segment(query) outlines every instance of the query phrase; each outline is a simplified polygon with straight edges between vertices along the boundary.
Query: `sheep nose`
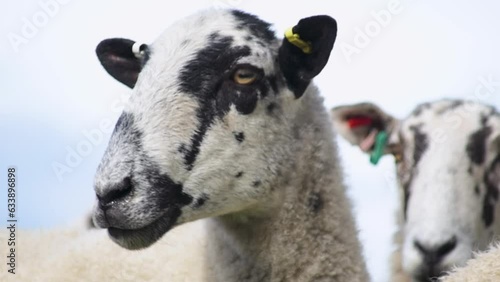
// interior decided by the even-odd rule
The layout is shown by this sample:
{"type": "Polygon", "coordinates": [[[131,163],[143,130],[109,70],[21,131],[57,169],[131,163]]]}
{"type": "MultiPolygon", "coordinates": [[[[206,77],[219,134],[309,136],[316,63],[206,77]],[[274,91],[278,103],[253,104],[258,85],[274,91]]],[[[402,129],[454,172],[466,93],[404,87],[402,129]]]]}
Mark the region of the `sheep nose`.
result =
{"type": "Polygon", "coordinates": [[[124,198],[132,192],[132,183],[130,177],[126,177],[120,182],[116,184],[107,187],[101,191],[96,193],[97,198],[99,203],[99,207],[103,210],[107,209],[117,202],[117,200],[124,198]]]}
{"type": "Polygon", "coordinates": [[[432,247],[425,246],[417,240],[414,241],[414,245],[418,251],[422,254],[425,264],[431,267],[433,267],[437,264],[448,254],[455,248],[457,244],[457,240],[454,235],[452,238],[440,246],[432,247]]]}

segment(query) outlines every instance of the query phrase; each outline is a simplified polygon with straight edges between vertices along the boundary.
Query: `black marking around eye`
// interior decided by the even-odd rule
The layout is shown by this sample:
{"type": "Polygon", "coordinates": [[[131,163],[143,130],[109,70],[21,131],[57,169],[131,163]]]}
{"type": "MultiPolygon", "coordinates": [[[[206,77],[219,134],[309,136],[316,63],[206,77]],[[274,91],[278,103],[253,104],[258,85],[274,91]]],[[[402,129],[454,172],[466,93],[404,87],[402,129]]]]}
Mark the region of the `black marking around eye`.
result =
{"type": "Polygon", "coordinates": [[[470,159],[474,164],[479,165],[483,163],[485,159],[486,155],[486,142],[488,137],[492,131],[491,127],[485,126],[475,132],[469,136],[468,142],[466,148],[466,152],[470,159]]]}
{"type": "Polygon", "coordinates": [[[244,173],[242,172],[244,171],[241,171],[237,173],[235,177],[238,178],[242,177],[244,173]]]}
{"type": "Polygon", "coordinates": [[[236,19],[238,23],[237,29],[248,29],[253,36],[263,41],[268,44],[272,42],[272,41],[276,39],[274,32],[270,30],[271,25],[268,23],[263,21],[257,17],[253,15],[237,10],[230,11],[236,19]]]}
{"type": "Polygon", "coordinates": [[[414,162],[413,165],[416,166],[424,153],[427,149],[428,145],[428,138],[426,134],[421,130],[422,126],[422,124],[418,124],[420,125],[415,125],[410,127],[410,130],[412,130],[414,134],[414,146],[415,146],[413,154],[413,158],[414,162]]]}
{"type": "Polygon", "coordinates": [[[254,87],[250,85],[245,85],[241,86],[227,80],[221,87],[221,91],[217,97],[216,102],[219,116],[222,116],[229,112],[231,105],[234,105],[236,110],[241,114],[246,115],[253,113],[257,105],[259,99],[259,95],[261,91],[259,91],[254,87]]]}
{"type": "Polygon", "coordinates": [[[233,134],[236,140],[240,143],[244,141],[245,139],[245,137],[244,132],[233,132],[233,134]]]}
{"type": "Polygon", "coordinates": [[[199,107],[197,111],[197,117],[200,122],[195,134],[191,137],[191,144],[184,156],[186,169],[191,170],[199,152],[201,144],[208,129],[213,123],[216,117],[220,117],[229,110],[230,103],[226,103],[221,105],[214,99],[217,95],[217,91],[225,74],[236,61],[240,58],[250,55],[250,50],[248,46],[240,46],[232,47],[233,38],[228,36],[222,36],[217,33],[213,33],[208,36],[207,45],[203,48],[197,51],[193,59],[187,62],[182,69],[178,78],[181,91],[193,96],[199,103],[199,107]]]}
{"type": "Polygon", "coordinates": [[[252,185],[254,187],[258,187],[262,184],[260,180],[257,180],[253,182],[252,185]]]}
{"type": "Polygon", "coordinates": [[[476,196],[479,196],[480,194],[480,189],[478,185],[475,185],[474,190],[476,196]]]}

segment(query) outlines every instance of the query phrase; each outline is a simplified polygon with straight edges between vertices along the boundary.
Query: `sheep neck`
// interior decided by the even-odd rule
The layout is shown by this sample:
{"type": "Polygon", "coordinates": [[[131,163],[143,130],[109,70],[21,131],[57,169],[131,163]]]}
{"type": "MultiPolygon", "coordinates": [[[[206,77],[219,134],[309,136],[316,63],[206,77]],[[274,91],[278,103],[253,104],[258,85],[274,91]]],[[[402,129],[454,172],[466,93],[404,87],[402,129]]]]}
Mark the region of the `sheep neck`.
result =
{"type": "Polygon", "coordinates": [[[288,180],[283,185],[274,189],[273,203],[279,203],[265,212],[262,207],[255,208],[255,213],[251,210],[210,219],[208,224],[207,261],[207,281],[364,281],[368,281],[349,201],[346,196],[341,169],[328,118],[319,98],[313,96],[310,102],[316,103],[304,108],[311,110],[300,116],[301,123],[297,123],[298,141],[293,168],[283,177],[288,180]]]}

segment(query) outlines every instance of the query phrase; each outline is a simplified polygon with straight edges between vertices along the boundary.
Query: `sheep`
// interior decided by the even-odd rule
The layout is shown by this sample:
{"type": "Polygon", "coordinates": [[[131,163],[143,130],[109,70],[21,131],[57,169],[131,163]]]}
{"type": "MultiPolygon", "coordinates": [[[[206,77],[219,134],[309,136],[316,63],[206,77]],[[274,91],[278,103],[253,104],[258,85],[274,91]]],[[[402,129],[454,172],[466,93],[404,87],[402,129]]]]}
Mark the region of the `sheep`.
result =
{"type": "Polygon", "coordinates": [[[500,234],[500,208],[498,208],[498,190],[500,186],[500,114],[493,107],[475,102],[445,99],[419,105],[406,119],[400,120],[393,117],[374,104],[366,103],[337,107],[331,110],[334,127],[343,138],[370,154],[370,159],[375,165],[382,154],[391,154],[395,156],[401,204],[398,220],[399,230],[394,238],[397,248],[392,257],[392,281],[427,281],[431,278],[440,276],[454,266],[462,266],[472,256],[474,251],[485,250],[494,237],[500,234]]]}
{"type": "MultiPolygon", "coordinates": [[[[42,255],[46,261],[42,262],[20,256],[26,277],[44,277],[46,281],[66,281],[70,278],[85,281],[149,280],[166,281],[368,281],[350,202],[347,196],[329,117],[318,90],[310,81],[326,66],[338,30],[335,20],[328,16],[317,16],[301,19],[281,41],[277,39],[269,24],[252,15],[237,10],[210,10],[197,13],[172,25],[150,46],[125,39],[106,39],[97,46],[97,55],[106,71],[117,80],[133,89],[130,99],[117,123],[95,177],[96,204],[92,214],[95,227],[107,229],[108,238],[99,230],[56,235],[51,246],[60,251],[42,255]]],[[[45,240],[54,234],[40,235],[45,240]]]]}
{"type": "Polygon", "coordinates": [[[500,244],[495,243],[486,251],[478,254],[472,259],[468,261],[464,267],[460,268],[454,268],[453,271],[449,272],[447,276],[442,277],[439,281],[446,282],[495,282],[500,281],[500,244]]]}

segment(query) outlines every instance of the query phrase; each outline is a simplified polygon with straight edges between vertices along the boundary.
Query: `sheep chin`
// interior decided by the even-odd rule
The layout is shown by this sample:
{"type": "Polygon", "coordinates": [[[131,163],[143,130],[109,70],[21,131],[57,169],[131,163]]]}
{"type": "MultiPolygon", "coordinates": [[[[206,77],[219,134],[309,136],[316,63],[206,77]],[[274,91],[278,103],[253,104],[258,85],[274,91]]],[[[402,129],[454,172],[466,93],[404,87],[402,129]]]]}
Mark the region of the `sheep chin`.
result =
{"type": "Polygon", "coordinates": [[[163,216],[144,227],[137,229],[121,229],[112,227],[108,227],[108,232],[109,236],[115,243],[124,248],[131,250],[138,250],[146,248],[152,245],[157,241],[174,226],[179,215],[179,209],[169,209],[164,216],[163,216]]]}

